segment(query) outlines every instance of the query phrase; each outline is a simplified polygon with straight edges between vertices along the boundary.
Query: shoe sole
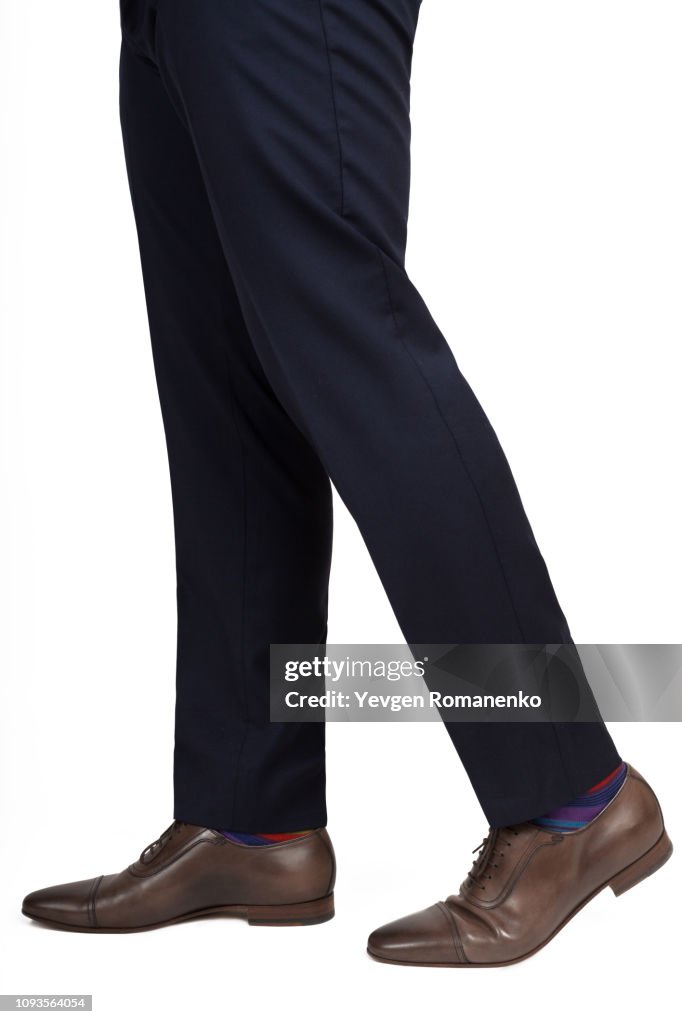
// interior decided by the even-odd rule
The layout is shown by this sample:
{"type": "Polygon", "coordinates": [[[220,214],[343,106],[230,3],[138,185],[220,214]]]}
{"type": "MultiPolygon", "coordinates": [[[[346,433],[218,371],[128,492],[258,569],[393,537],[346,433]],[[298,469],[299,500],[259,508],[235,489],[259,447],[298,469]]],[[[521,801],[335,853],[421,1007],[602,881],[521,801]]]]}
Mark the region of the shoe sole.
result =
{"type": "Polygon", "coordinates": [[[335,913],[333,892],[322,899],[290,905],[258,906],[248,905],[231,905],[210,907],[151,924],[133,927],[91,927],[68,924],[34,914],[22,909],[22,913],[33,920],[63,930],[94,933],[128,933],[145,931],[203,917],[216,916],[223,916],[245,920],[252,926],[289,926],[321,924],[332,919],[335,913]]]}
{"type": "Polygon", "coordinates": [[[607,887],[611,887],[614,893],[618,897],[660,869],[671,857],[673,850],[672,843],[665,830],[655,844],[643,855],[626,868],[617,873],[587,896],[561,923],[543,942],[524,955],[510,960],[489,963],[461,962],[446,963],[440,962],[419,962],[399,960],[384,957],[376,953],[368,946],[367,952],[371,958],[378,962],[394,965],[417,967],[470,968],[494,968],[508,966],[521,962],[537,953],[555,937],[570,920],[596,896],[607,887]]]}

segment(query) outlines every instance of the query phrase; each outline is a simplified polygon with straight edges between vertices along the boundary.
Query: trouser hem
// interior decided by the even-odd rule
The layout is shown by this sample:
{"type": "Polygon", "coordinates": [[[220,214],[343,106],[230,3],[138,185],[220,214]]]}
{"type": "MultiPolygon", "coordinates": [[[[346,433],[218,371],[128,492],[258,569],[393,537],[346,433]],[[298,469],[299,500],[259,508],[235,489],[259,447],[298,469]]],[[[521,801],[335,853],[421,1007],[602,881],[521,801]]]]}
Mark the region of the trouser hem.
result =
{"type": "Polygon", "coordinates": [[[545,815],[550,811],[567,804],[596,784],[618,767],[622,759],[618,753],[614,752],[600,760],[593,761],[588,765],[573,766],[570,780],[539,791],[501,797],[476,795],[491,827],[502,827],[520,823],[545,815]]]}

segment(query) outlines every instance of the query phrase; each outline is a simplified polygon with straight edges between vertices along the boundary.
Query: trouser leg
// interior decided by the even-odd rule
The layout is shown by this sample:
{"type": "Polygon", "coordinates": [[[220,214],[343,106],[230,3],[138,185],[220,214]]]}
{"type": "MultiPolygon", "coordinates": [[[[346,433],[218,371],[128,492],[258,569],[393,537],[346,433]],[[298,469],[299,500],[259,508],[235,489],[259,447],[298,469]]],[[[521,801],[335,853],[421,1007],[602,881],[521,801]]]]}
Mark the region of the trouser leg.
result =
{"type": "MultiPolygon", "coordinates": [[[[409,74],[419,0],[261,0],[248,4],[201,0],[188,5],[171,0],[159,8],[153,43],[164,84],[192,137],[218,232],[253,344],[273,390],[315,449],[360,529],[408,643],[567,643],[572,639],[497,436],[404,266],[409,170],[409,74]]],[[[488,727],[453,725],[448,728],[491,823],[531,816],[573,795],[612,769],[619,759],[604,725],[488,727]]]]}
{"type": "Polygon", "coordinates": [[[170,464],[176,546],[178,634],[174,774],[174,815],[197,824],[248,831],[287,830],[325,824],[324,725],[269,723],[269,643],[298,637],[315,644],[325,638],[331,531],[330,483],[314,451],[285,412],[268,383],[251,344],[213,220],[189,134],[168,99],[157,70],[124,41],[121,54],[121,114],[127,165],[138,233],[156,373],[170,464]]]}

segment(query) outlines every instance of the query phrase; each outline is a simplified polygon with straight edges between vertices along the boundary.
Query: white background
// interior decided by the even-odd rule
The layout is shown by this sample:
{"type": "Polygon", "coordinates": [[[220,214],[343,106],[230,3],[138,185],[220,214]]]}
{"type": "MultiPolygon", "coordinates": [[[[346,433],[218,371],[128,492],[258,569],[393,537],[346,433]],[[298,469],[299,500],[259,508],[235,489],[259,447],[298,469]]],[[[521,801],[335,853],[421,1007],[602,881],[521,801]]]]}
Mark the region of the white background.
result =
{"type": "MultiPolygon", "coordinates": [[[[516,967],[493,971],[418,970],[377,965],[363,951],[371,928],[455,892],[486,827],[445,731],[439,725],[335,725],[328,732],[330,829],[338,853],[337,917],[319,928],[253,929],[238,921],[207,920],[130,936],[61,933],[32,924],[18,913],[23,893],[40,886],[122,869],[170,822],[175,608],[171,499],[117,110],[118,9],[113,0],[2,0],[0,24],[1,435],[0,568],[1,759],[0,992],[93,992],[99,1021],[139,1020],[159,1010],[293,1021],[313,1015],[334,1021],[377,1014],[398,1021],[460,1019],[520,1021],[537,1012],[563,1022],[583,1010],[637,1022],[678,993],[679,853],[661,872],[617,901],[607,889],[540,954],[516,967]]],[[[679,642],[679,349],[681,337],[682,190],[680,4],[661,0],[423,0],[413,66],[413,180],[408,266],[502,440],[574,637],[581,643],[679,642]]],[[[329,641],[400,642],[402,638],[354,524],[338,503],[329,641]]],[[[682,841],[679,789],[680,724],[612,726],[619,749],[658,789],[673,842],[682,841]]]]}

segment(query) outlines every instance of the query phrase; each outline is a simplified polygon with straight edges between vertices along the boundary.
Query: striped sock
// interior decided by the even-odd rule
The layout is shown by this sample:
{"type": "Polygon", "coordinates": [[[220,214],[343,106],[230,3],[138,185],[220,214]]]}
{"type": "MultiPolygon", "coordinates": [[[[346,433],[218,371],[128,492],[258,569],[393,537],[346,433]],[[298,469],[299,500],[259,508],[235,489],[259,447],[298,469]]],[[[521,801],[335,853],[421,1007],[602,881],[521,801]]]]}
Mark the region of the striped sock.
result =
{"type": "Polygon", "coordinates": [[[314,830],[310,829],[296,832],[276,833],[245,833],[230,831],[224,831],[220,830],[220,834],[232,842],[239,845],[250,846],[266,846],[295,839],[305,835],[314,830]]]}
{"type": "Polygon", "coordinates": [[[568,832],[577,830],[585,826],[597,816],[617,794],[625,780],[628,766],[622,761],[620,766],[585,793],[577,797],[567,805],[557,808],[543,816],[532,819],[532,823],[547,830],[557,832],[568,832]]]}

